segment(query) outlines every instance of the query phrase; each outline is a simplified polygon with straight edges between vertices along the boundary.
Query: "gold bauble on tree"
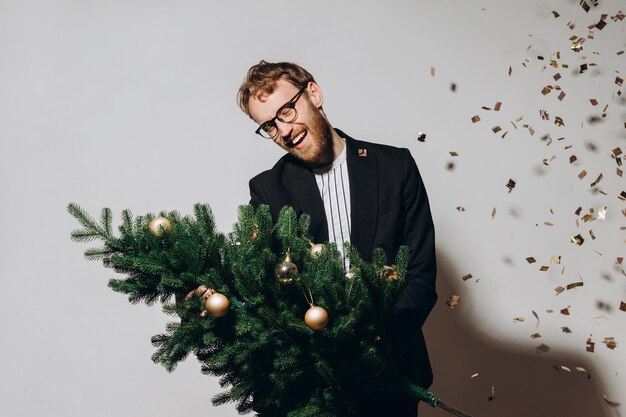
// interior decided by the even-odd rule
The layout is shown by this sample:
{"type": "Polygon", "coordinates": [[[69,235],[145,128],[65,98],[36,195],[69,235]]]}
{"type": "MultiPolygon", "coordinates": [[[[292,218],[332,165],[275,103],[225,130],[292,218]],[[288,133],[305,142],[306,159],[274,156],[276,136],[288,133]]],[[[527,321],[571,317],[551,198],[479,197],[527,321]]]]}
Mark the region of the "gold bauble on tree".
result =
{"type": "Polygon", "coordinates": [[[290,253],[288,249],[285,259],[279,264],[277,266],[275,270],[276,279],[282,284],[288,284],[292,282],[298,277],[298,270],[296,265],[291,261],[290,253]]]}
{"type": "Polygon", "coordinates": [[[149,222],[148,227],[150,231],[154,236],[159,237],[164,233],[170,231],[172,227],[171,222],[166,218],[162,216],[158,216],[153,219],[149,222]]]}
{"type": "Polygon", "coordinates": [[[205,308],[208,313],[213,317],[221,317],[225,315],[228,311],[230,307],[230,303],[228,298],[220,293],[214,292],[208,296],[205,301],[205,308]]]}
{"type": "Polygon", "coordinates": [[[312,257],[315,258],[319,258],[322,254],[325,248],[325,245],[320,243],[316,244],[315,244],[311,242],[310,244],[311,246],[309,250],[312,257]]]}
{"type": "Polygon", "coordinates": [[[317,331],[321,330],[325,328],[328,322],[328,313],[321,307],[312,305],[305,314],[304,320],[308,327],[313,330],[317,331]]]}

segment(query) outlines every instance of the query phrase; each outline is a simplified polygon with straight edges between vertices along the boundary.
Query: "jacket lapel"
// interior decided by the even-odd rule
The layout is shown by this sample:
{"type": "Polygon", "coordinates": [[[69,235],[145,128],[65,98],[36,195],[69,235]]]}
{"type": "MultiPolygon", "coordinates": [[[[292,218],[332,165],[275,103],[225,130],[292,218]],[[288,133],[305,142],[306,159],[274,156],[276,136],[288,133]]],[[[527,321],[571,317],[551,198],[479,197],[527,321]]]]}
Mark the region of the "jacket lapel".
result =
{"type": "Polygon", "coordinates": [[[310,232],[315,242],[324,242],[328,241],[328,229],[324,206],[320,194],[313,172],[305,165],[297,161],[293,160],[286,164],[283,174],[283,182],[299,207],[293,207],[298,214],[305,213],[309,214],[311,218],[310,232]]]}
{"type": "Polygon", "coordinates": [[[363,258],[370,262],[373,246],[378,217],[378,166],[376,154],[367,148],[366,144],[355,140],[341,132],[342,137],[346,138],[348,171],[350,184],[351,218],[351,241],[363,258]]]}

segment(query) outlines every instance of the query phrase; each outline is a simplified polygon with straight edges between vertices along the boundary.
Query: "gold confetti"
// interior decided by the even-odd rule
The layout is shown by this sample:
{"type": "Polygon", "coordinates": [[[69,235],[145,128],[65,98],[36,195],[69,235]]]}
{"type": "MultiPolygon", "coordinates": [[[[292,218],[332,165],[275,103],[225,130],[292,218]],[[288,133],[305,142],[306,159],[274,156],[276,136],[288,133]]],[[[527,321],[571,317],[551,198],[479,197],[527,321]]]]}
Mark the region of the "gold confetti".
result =
{"type": "Polygon", "coordinates": [[[511,76],[512,72],[512,68],[510,65],[508,71],[508,76],[511,76]]]}
{"type": "Polygon", "coordinates": [[[580,373],[587,373],[586,369],[582,367],[575,367],[575,370],[580,373]]]}
{"type": "Polygon", "coordinates": [[[463,206],[458,206],[456,207],[457,211],[462,212],[466,211],[465,210],[463,206]]]}
{"type": "Polygon", "coordinates": [[[514,324],[516,322],[524,322],[525,320],[525,318],[520,316],[519,317],[515,317],[513,320],[514,324]]]}
{"type": "MultiPolygon", "coordinates": [[[[556,73],[553,77],[554,80],[557,81],[561,78],[561,75],[558,73],[556,73]]],[[[555,62],[554,60],[553,62],[555,62]]]]}
{"type": "Polygon", "coordinates": [[[535,263],[536,261],[534,257],[527,257],[526,259],[529,264],[535,263]]]}
{"type": "Polygon", "coordinates": [[[595,351],[595,344],[592,340],[592,336],[591,334],[587,337],[586,344],[586,351],[592,353],[595,351]]]}
{"type": "Polygon", "coordinates": [[[418,132],[418,135],[417,140],[421,142],[425,142],[426,138],[426,134],[421,132],[418,132]]]}
{"type": "Polygon", "coordinates": [[[620,403],[612,401],[607,398],[606,394],[604,394],[603,397],[604,401],[608,404],[612,406],[616,407],[620,405],[620,403]]]}
{"type": "Polygon", "coordinates": [[[552,15],[553,14],[555,18],[557,18],[561,15],[556,11],[552,11],[552,15]]]}
{"type": "Polygon", "coordinates": [[[540,322],[540,320],[538,314],[533,310],[532,309],[532,313],[535,318],[536,318],[537,322],[536,326],[537,328],[540,322]]]}
{"type": "Polygon", "coordinates": [[[571,306],[568,306],[568,307],[561,309],[560,312],[562,315],[570,315],[570,310],[571,306]]]}
{"type": "Polygon", "coordinates": [[[430,70],[430,75],[434,77],[435,75],[435,67],[432,67],[431,65],[430,70]]]}
{"type": "Polygon", "coordinates": [[[494,126],[491,130],[494,132],[492,133],[497,133],[502,130],[500,126],[494,126]]]}
{"type": "MultiPolygon", "coordinates": [[[[515,188],[516,184],[515,180],[509,179],[507,185],[506,183],[506,187],[509,189],[509,193],[515,188]]],[[[625,198],[623,199],[626,199],[626,193],[623,194],[625,194],[625,198]]]]}
{"type": "Polygon", "coordinates": [[[551,257],[551,263],[556,264],[560,264],[561,262],[561,256],[560,256],[555,255],[551,257]]]}
{"type": "Polygon", "coordinates": [[[567,327],[561,327],[562,332],[568,334],[569,334],[573,332],[567,327]]]}
{"type": "Polygon", "coordinates": [[[545,345],[546,344],[542,344],[536,347],[536,352],[539,353],[545,353],[549,351],[550,350],[549,346],[545,345]]]}
{"type": "Polygon", "coordinates": [[[451,151],[449,152],[452,157],[454,157],[458,156],[458,153],[454,151],[451,151]]]}
{"type": "Polygon", "coordinates": [[[473,123],[476,123],[480,121],[481,120],[479,116],[480,115],[474,115],[471,119],[473,123]]]}
{"type": "Polygon", "coordinates": [[[598,101],[595,99],[590,99],[591,104],[594,106],[598,105],[598,101]]]}
{"type": "Polygon", "coordinates": [[[557,295],[563,292],[564,290],[565,292],[565,288],[561,286],[559,286],[554,289],[554,290],[557,294],[557,295]]]}
{"type": "Polygon", "coordinates": [[[620,301],[619,311],[620,310],[626,312],[626,303],[624,301],[620,301]]]}
{"type": "Polygon", "coordinates": [[[616,259],[616,263],[620,265],[623,263],[623,259],[625,258],[621,257],[617,257],[616,259]]]}
{"type": "Polygon", "coordinates": [[[554,224],[548,221],[546,221],[545,220],[544,225],[549,226],[554,226],[554,224]]]}
{"type": "Polygon", "coordinates": [[[536,339],[541,337],[542,336],[538,333],[535,333],[531,335],[530,338],[532,339],[536,339]]]}
{"type": "Polygon", "coordinates": [[[615,81],[615,85],[616,84],[620,86],[624,85],[623,84],[623,79],[619,77],[616,77],[615,81]]]}
{"type": "Polygon", "coordinates": [[[494,401],[495,399],[495,386],[492,386],[491,389],[491,394],[488,398],[489,401],[494,401]]]}
{"type": "Polygon", "coordinates": [[[500,102],[496,102],[494,107],[494,111],[500,111],[502,103],[500,102]]]}
{"type": "Polygon", "coordinates": [[[491,216],[493,220],[494,219],[496,215],[496,210],[495,206],[492,210],[491,216]]]}
{"type": "Polygon", "coordinates": [[[596,236],[594,234],[592,229],[591,228],[589,232],[592,239],[593,240],[597,239],[596,238],[596,236]]]}
{"type": "Polygon", "coordinates": [[[582,170],[578,175],[579,179],[581,180],[585,178],[587,174],[586,170],[582,170]]]}
{"type": "Polygon", "coordinates": [[[472,379],[478,377],[479,373],[478,372],[473,374],[469,377],[472,379]]]}
{"type": "Polygon", "coordinates": [[[626,191],[622,191],[618,197],[618,199],[623,200],[621,201],[625,201],[626,199],[626,191]]]}
{"type": "Polygon", "coordinates": [[[581,287],[585,284],[581,281],[577,282],[576,282],[568,284],[566,287],[567,290],[570,290],[576,288],[581,287]]]}
{"type": "Polygon", "coordinates": [[[544,266],[546,265],[540,267],[540,271],[544,272],[549,270],[549,266],[544,266]]]}
{"type": "Polygon", "coordinates": [[[609,349],[614,350],[617,346],[617,344],[613,337],[605,337],[603,341],[601,342],[604,343],[609,349]]]}
{"type": "Polygon", "coordinates": [[[571,373],[571,369],[563,365],[558,365],[560,366],[555,365],[554,367],[557,371],[558,370],[569,372],[571,373]]]}
{"type": "Polygon", "coordinates": [[[452,309],[454,309],[460,302],[460,296],[453,294],[446,300],[446,305],[447,305],[452,309]]]}
{"type": "Polygon", "coordinates": [[[559,101],[561,101],[565,98],[566,94],[565,92],[561,91],[561,92],[558,97],[557,97],[559,101]]]}
{"type": "Polygon", "coordinates": [[[602,180],[603,176],[603,175],[604,174],[600,173],[596,180],[592,183],[591,183],[590,187],[594,187],[595,186],[602,180]]]}
{"type": "Polygon", "coordinates": [[[576,161],[577,159],[578,158],[574,155],[571,155],[569,159],[570,163],[570,164],[576,161]]]}
{"type": "Polygon", "coordinates": [[[571,242],[579,246],[581,246],[584,242],[584,238],[579,234],[575,236],[572,236],[571,238],[571,242]]]}
{"type": "Polygon", "coordinates": [[[463,276],[462,279],[464,281],[466,281],[472,278],[473,278],[472,274],[467,274],[463,276]]]}
{"type": "Polygon", "coordinates": [[[558,116],[556,116],[554,122],[557,126],[564,126],[565,124],[562,118],[558,116]]]}
{"type": "Polygon", "coordinates": [[[578,38],[578,39],[574,41],[571,47],[571,49],[575,52],[580,52],[583,48],[584,38],[578,38]]]}

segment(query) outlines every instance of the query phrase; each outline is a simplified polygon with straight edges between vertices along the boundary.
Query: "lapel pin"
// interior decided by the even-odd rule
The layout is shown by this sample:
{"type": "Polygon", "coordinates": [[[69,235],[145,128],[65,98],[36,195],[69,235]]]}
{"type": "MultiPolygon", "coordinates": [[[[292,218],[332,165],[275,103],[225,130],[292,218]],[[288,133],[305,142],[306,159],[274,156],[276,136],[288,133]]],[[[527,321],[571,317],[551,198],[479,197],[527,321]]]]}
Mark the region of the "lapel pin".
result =
{"type": "Polygon", "coordinates": [[[358,156],[361,157],[367,157],[367,149],[358,149],[358,156]]]}

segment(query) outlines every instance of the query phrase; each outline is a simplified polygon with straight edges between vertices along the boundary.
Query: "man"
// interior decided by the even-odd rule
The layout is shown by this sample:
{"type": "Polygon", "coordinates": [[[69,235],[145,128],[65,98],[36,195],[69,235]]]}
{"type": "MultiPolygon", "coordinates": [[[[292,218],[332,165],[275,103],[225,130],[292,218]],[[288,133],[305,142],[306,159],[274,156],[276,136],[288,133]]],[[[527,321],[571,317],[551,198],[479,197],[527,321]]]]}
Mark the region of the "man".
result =
{"type": "MultiPolygon", "coordinates": [[[[385,248],[390,265],[400,245],[409,245],[410,255],[406,287],[394,309],[394,315],[389,332],[392,346],[399,358],[398,365],[413,382],[427,389],[432,382],[432,373],[421,328],[436,300],[435,283],[436,270],[433,225],[426,192],[416,165],[408,150],[356,140],[331,126],[323,109],[323,93],[311,74],[300,66],[290,63],[270,63],[263,61],[250,68],[237,97],[241,109],[259,125],[255,133],[273,141],[287,152],[273,167],[250,180],[251,205],[268,204],[275,219],[281,208],[288,205],[294,208],[298,214],[306,213],[311,216],[310,230],[315,242],[334,241],[341,250],[343,242],[351,242],[365,260],[370,261],[374,247],[385,248]]],[[[392,415],[398,417],[416,417],[417,401],[400,396],[370,398],[362,404],[358,416],[392,415]]]]}

